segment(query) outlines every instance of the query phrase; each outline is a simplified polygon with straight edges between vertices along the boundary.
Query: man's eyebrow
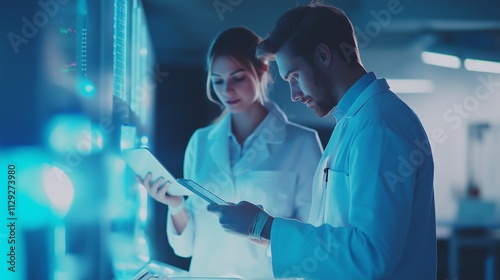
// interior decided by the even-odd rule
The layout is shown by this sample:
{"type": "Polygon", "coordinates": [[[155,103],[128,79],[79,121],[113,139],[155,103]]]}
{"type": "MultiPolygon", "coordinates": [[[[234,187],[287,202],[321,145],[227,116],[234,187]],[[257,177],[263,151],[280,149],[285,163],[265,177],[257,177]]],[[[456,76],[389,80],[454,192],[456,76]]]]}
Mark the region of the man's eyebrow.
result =
{"type": "MultiPolygon", "coordinates": [[[[229,74],[232,75],[238,73],[242,71],[246,71],[243,69],[239,69],[235,71],[234,71],[231,73],[229,74]]],[[[211,75],[216,76],[221,76],[221,75],[213,73],[211,73],[211,75]]]]}

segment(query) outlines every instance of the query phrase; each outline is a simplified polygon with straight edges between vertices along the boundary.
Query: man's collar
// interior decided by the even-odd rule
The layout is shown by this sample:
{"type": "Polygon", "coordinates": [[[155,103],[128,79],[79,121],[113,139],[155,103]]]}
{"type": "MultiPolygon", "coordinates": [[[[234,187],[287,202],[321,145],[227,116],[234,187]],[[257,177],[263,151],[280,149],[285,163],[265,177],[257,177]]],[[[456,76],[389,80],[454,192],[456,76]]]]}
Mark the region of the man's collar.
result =
{"type": "Polygon", "coordinates": [[[336,119],[338,123],[345,115],[351,107],[357,98],[370,84],[376,80],[376,75],[372,72],[368,72],[355,82],[348,90],[341,99],[338,104],[334,109],[332,113],[336,119]]]}

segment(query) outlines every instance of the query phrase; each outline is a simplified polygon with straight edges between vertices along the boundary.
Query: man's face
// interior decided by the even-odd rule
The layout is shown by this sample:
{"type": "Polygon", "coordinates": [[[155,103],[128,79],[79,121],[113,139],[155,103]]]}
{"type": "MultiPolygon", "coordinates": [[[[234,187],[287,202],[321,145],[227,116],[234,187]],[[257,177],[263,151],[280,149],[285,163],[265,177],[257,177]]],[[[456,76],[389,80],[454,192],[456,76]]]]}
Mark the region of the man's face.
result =
{"type": "Polygon", "coordinates": [[[335,100],[333,98],[333,94],[329,92],[328,86],[329,82],[325,74],[320,70],[315,72],[322,76],[317,77],[311,66],[302,57],[293,56],[289,48],[285,46],[280,49],[275,55],[276,61],[279,71],[281,77],[290,84],[291,96],[292,102],[300,101],[315,111],[318,116],[323,117],[329,114],[336,104],[335,100]]]}

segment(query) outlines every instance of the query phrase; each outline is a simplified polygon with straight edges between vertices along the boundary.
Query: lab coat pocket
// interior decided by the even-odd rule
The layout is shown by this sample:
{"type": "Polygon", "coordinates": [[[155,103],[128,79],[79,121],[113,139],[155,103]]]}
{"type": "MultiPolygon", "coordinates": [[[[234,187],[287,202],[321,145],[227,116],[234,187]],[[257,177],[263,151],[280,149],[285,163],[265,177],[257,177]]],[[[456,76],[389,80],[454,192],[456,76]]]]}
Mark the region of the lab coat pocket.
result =
{"type": "Polygon", "coordinates": [[[297,178],[296,174],[290,171],[275,171],[261,170],[249,172],[240,178],[236,178],[236,180],[241,180],[241,188],[238,195],[242,200],[246,200],[258,205],[262,205],[269,214],[274,216],[289,217],[293,214],[293,207],[295,190],[297,178]]]}
{"type": "Polygon", "coordinates": [[[325,186],[325,196],[324,209],[330,209],[325,212],[324,221],[334,226],[344,226],[348,224],[348,218],[350,199],[350,195],[348,189],[348,177],[346,173],[337,169],[330,169],[328,172],[328,180],[325,186]]]}
{"type": "Polygon", "coordinates": [[[328,188],[333,188],[337,185],[345,185],[346,181],[345,181],[348,175],[346,173],[343,168],[337,166],[333,166],[327,169],[329,173],[325,175],[328,177],[324,178],[327,181],[322,183],[328,188]]]}

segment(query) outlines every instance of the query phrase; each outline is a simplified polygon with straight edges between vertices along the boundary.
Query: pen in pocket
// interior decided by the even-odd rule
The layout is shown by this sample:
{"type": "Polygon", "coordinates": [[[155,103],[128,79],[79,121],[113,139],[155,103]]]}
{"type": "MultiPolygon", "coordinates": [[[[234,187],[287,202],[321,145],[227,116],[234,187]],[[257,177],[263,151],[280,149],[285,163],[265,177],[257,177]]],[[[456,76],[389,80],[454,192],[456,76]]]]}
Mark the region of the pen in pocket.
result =
{"type": "Polygon", "coordinates": [[[329,168],[327,167],[325,168],[324,169],[324,180],[325,186],[326,188],[326,184],[328,181],[328,174],[329,168]]]}

